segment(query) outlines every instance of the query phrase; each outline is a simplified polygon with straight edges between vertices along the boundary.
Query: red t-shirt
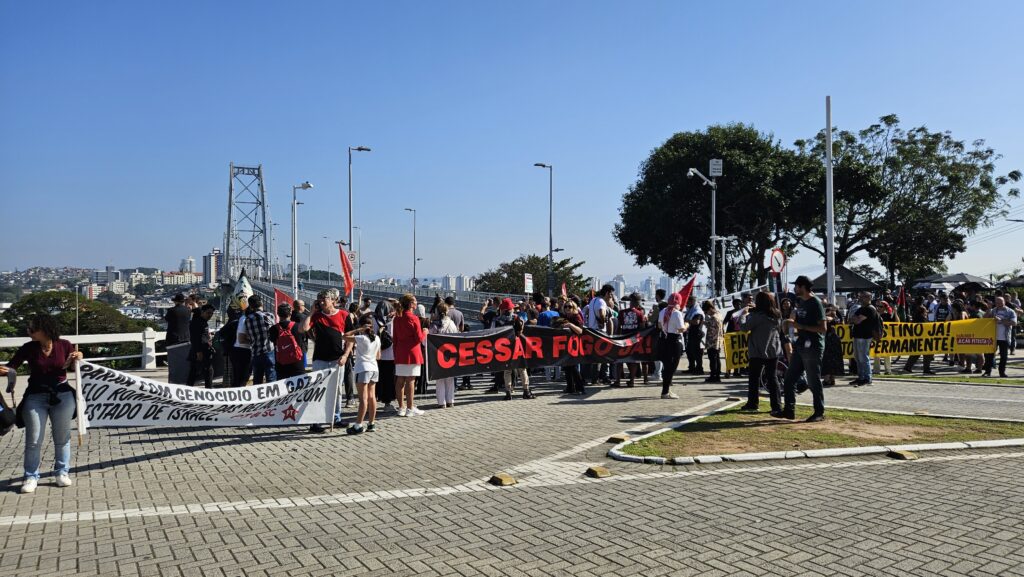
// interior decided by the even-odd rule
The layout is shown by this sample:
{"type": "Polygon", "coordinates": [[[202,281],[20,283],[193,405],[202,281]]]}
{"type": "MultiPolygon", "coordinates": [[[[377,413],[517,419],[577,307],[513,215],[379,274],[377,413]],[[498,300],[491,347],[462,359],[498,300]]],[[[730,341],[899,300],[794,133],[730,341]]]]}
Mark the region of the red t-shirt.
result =
{"type": "Polygon", "coordinates": [[[424,360],[421,345],[425,335],[419,319],[412,311],[408,311],[395,317],[393,323],[393,342],[394,360],[395,364],[419,365],[423,364],[424,360]]]}
{"type": "Polygon", "coordinates": [[[330,361],[336,361],[343,355],[345,348],[344,337],[348,315],[347,310],[337,310],[334,314],[328,315],[318,311],[313,313],[310,324],[311,329],[314,333],[314,349],[313,360],[330,361]]]}

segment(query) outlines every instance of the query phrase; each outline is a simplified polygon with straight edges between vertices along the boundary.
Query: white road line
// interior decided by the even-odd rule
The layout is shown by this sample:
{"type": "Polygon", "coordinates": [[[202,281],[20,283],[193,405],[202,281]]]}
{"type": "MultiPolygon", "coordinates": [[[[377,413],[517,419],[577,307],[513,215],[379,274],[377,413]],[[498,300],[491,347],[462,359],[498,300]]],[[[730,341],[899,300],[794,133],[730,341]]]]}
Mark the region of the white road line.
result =
{"type": "Polygon", "coordinates": [[[543,474],[525,479],[516,486],[500,488],[479,481],[451,486],[396,489],[302,497],[264,499],[233,502],[220,502],[92,511],[12,516],[0,517],[0,527],[8,527],[41,524],[93,521],[124,520],[138,518],[223,513],[240,513],[256,511],[383,501],[397,499],[420,498],[489,491],[514,490],[608,482],[640,481],[654,479],[745,475],[758,473],[905,465],[910,466],[921,463],[967,461],[1015,458],[1024,458],[1024,452],[965,454],[921,458],[915,461],[899,461],[891,459],[864,460],[832,463],[806,463],[734,468],[714,468],[694,470],[661,471],[615,475],[605,479],[592,479],[582,475],[584,463],[549,462],[543,474]]]}
{"type": "Polygon", "coordinates": [[[971,397],[947,396],[924,394],[912,394],[898,393],[876,392],[864,389],[856,391],[849,391],[848,394],[859,395],[900,397],[907,398],[920,398],[950,400],[959,400],[989,402],[1000,403],[1024,403],[1024,399],[985,398],[971,397]]]}

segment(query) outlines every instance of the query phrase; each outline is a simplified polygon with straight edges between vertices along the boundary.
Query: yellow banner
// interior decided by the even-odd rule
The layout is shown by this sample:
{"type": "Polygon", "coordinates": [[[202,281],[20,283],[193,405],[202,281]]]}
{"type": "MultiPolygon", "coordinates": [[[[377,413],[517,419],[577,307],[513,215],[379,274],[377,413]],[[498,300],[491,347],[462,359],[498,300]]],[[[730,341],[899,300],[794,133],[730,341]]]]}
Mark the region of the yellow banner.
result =
{"type": "MultiPolygon", "coordinates": [[[[944,354],[986,354],[995,352],[996,329],[995,318],[985,318],[937,323],[885,323],[884,338],[873,342],[870,355],[874,357],[944,354]]],[[[747,367],[747,332],[733,332],[725,334],[725,358],[727,371],[747,367]]],[[[850,325],[835,325],[835,330],[842,344],[844,358],[853,358],[853,340],[850,334],[850,325]]]]}

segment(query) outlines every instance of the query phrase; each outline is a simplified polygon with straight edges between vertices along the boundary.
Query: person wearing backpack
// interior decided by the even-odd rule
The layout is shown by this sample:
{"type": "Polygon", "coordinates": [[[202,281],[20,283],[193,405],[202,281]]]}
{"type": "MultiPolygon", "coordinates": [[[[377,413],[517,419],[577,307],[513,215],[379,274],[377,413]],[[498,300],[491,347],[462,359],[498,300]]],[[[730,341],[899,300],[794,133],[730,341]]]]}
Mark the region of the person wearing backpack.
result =
{"type": "Polygon", "coordinates": [[[851,384],[856,387],[858,386],[871,385],[872,375],[872,367],[869,357],[872,340],[875,339],[881,322],[877,310],[872,306],[870,292],[861,292],[858,297],[859,305],[850,317],[851,326],[851,335],[853,339],[854,356],[856,360],[858,376],[851,384]]]}
{"type": "MultiPolygon", "coordinates": [[[[629,308],[624,309],[619,316],[618,335],[630,335],[640,330],[646,326],[646,318],[641,303],[641,296],[635,292],[629,295],[629,308]]],[[[641,364],[636,362],[627,364],[629,375],[626,387],[634,387],[636,375],[642,374],[644,384],[648,384],[648,377],[641,364]]],[[[615,381],[612,386],[617,387],[621,386],[621,373],[617,371],[615,381]]]]}
{"type": "Polygon", "coordinates": [[[278,304],[277,313],[279,322],[270,329],[270,337],[275,349],[275,366],[278,379],[290,378],[304,374],[303,353],[295,331],[297,323],[291,320],[291,306],[287,303],[278,304]]]}

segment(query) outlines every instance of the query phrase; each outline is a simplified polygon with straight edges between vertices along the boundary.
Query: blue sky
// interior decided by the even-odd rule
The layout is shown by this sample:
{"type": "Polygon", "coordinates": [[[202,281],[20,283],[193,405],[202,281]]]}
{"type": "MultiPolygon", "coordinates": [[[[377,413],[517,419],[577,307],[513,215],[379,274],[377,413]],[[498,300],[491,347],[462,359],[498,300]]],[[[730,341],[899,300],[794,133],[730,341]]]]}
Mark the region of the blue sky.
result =
{"type": "MultiPolygon", "coordinates": [[[[622,192],[635,180],[639,162],[673,133],[731,121],[749,122],[789,144],[824,127],[824,95],[832,94],[835,125],[858,130],[884,114],[897,113],[907,127],[923,124],[969,141],[981,137],[1005,156],[999,169],[1024,168],[1020,23],[1024,6],[1014,2],[699,3],[695,2],[179,2],[27,3],[0,3],[0,193],[4,213],[0,269],[44,265],[176,267],[181,258],[220,246],[224,228],[229,164],[263,164],[280,255],[288,253],[290,186],[307,179],[314,183],[300,208],[299,243],[312,242],[313,266],[336,268],[336,254],[327,242],[347,235],[346,146],[367,145],[374,149],[355,158],[355,222],[363,228],[364,273],[410,274],[412,220],[402,207],[418,208],[420,276],[476,273],[524,253],[547,251],[547,174],[533,162],[555,165],[555,245],[586,264],[587,275],[640,277],[656,269],[639,269],[611,236],[622,192]]],[[[981,274],[1014,268],[1024,231],[973,244],[950,268],[981,274]]],[[[812,256],[797,255],[792,271],[822,269],[812,256]]]]}

